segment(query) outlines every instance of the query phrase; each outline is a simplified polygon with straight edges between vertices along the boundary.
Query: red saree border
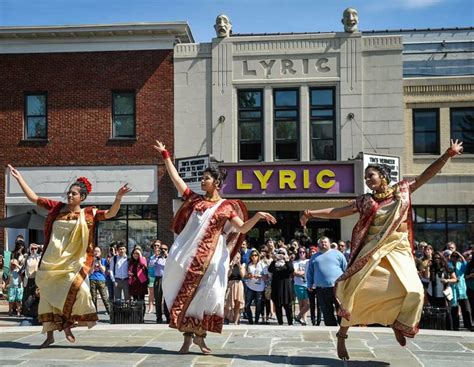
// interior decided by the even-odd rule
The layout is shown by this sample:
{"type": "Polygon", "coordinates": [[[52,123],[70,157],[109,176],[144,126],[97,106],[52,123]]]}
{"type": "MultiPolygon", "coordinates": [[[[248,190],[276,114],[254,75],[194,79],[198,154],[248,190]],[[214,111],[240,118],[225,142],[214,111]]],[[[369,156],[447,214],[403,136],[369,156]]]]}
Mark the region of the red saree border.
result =
{"type": "Polygon", "coordinates": [[[184,316],[181,326],[179,330],[182,332],[192,332],[200,335],[204,334],[208,331],[210,332],[221,333],[223,328],[224,319],[220,316],[215,314],[209,315],[205,313],[202,320],[194,317],[184,316]]]}
{"type": "Polygon", "coordinates": [[[65,318],[64,315],[57,314],[51,313],[42,314],[38,315],[38,320],[42,323],[48,322],[54,324],[53,330],[62,331],[66,327],[71,327],[78,323],[81,324],[81,323],[94,322],[98,321],[98,317],[96,313],[92,313],[83,315],[72,315],[68,318],[65,318]]]}
{"type": "Polygon", "coordinates": [[[414,338],[415,336],[419,331],[419,327],[417,324],[415,327],[411,327],[404,324],[403,324],[397,320],[391,325],[392,328],[397,330],[401,332],[404,336],[410,338],[414,338]]]}

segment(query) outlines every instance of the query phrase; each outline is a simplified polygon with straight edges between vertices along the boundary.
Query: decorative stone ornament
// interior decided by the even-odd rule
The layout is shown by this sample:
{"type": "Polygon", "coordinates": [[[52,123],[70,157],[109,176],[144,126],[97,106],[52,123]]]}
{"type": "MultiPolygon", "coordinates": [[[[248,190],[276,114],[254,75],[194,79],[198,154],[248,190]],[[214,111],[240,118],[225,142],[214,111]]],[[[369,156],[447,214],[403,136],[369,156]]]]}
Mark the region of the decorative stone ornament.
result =
{"type": "Polygon", "coordinates": [[[343,18],[341,21],[344,26],[344,30],[349,33],[353,33],[358,31],[358,13],[356,9],[352,8],[348,8],[344,10],[343,14],[343,18]]]}
{"type": "Polygon", "coordinates": [[[228,16],[224,14],[221,14],[216,17],[216,21],[214,27],[217,37],[221,38],[225,38],[230,36],[232,29],[232,25],[228,16]]]}

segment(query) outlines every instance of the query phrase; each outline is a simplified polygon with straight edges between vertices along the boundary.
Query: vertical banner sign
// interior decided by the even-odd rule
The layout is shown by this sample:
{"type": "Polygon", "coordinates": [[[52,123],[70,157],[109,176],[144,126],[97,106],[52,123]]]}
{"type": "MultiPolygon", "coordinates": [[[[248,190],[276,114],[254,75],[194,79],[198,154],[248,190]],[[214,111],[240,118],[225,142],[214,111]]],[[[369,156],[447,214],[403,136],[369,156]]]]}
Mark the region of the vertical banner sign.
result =
{"type": "MultiPolygon", "coordinates": [[[[400,157],[396,156],[381,155],[375,154],[371,154],[363,153],[363,159],[364,173],[366,167],[370,164],[385,164],[391,168],[391,184],[393,184],[400,181],[400,157]]],[[[369,193],[372,191],[364,184],[364,193],[369,193]]]]}
{"type": "Polygon", "coordinates": [[[199,194],[205,194],[201,189],[201,180],[204,170],[208,167],[210,163],[210,159],[209,155],[202,155],[204,156],[199,156],[176,159],[176,164],[177,170],[180,176],[188,186],[191,190],[199,194]]]}

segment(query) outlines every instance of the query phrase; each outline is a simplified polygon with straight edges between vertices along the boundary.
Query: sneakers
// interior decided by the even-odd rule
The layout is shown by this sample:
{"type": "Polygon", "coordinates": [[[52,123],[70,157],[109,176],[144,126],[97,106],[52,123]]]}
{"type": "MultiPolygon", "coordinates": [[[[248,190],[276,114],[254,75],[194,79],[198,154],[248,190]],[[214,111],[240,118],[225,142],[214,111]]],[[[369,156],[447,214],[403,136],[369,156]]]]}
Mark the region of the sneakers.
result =
{"type": "Polygon", "coordinates": [[[306,321],[301,319],[302,318],[295,318],[295,321],[300,324],[300,325],[305,326],[307,325],[306,321]]]}

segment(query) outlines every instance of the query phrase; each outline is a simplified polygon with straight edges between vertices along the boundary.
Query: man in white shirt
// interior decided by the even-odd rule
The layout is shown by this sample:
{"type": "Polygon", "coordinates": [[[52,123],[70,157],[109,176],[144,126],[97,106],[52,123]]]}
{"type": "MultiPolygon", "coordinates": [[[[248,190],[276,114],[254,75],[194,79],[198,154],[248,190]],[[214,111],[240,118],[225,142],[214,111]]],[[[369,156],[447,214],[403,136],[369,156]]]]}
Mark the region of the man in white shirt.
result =
{"type": "Polygon", "coordinates": [[[128,258],[126,252],[126,246],[122,241],[118,245],[118,255],[114,256],[111,261],[110,272],[110,276],[112,281],[114,285],[114,300],[118,300],[122,299],[129,300],[130,298],[129,294],[128,273],[128,258]]]}

